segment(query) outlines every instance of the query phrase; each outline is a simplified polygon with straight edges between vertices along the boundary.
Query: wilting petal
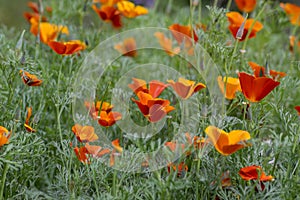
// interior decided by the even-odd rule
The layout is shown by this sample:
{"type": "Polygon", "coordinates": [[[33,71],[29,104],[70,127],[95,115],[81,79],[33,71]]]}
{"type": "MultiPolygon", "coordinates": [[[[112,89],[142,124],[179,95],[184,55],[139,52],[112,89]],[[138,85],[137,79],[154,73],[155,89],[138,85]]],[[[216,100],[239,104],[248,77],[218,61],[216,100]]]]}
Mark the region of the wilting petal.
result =
{"type": "Polygon", "coordinates": [[[281,83],[277,82],[270,78],[264,77],[259,77],[257,78],[246,73],[241,72],[240,74],[239,72],[239,78],[243,94],[250,102],[258,102],[264,98],[266,96],[276,87],[281,83]]]}
{"type": "Polygon", "coordinates": [[[240,169],[239,174],[244,180],[255,180],[266,181],[270,181],[274,179],[271,175],[267,176],[265,174],[260,166],[253,165],[251,166],[245,167],[240,169]],[[260,177],[258,177],[259,175],[260,173],[260,177]]]}

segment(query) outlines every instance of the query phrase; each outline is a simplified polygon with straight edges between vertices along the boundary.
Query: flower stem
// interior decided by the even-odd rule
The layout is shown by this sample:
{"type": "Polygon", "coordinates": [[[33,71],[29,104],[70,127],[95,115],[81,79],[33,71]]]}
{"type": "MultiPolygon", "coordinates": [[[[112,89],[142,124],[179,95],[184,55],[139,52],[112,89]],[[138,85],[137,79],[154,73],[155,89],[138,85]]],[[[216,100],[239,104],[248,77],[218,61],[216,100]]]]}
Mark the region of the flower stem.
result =
{"type": "Polygon", "coordinates": [[[9,165],[8,163],[5,163],[4,168],[4,170],[2,174],[1,186],[0,191],[0,200],[4,199],[3,194],[6,180],[6,176],[8,171],[9,165]]]}

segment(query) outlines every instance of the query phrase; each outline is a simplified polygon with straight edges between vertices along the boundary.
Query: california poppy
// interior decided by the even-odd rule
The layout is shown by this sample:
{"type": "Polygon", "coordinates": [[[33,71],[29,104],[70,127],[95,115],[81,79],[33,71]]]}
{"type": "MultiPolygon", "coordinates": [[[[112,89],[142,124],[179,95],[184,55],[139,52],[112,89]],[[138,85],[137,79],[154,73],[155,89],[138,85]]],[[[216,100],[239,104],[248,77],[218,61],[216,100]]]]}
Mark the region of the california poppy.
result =
{"type": "Polygon", "coordinates": [[[114,28],[120,28],[122,26],[121,21],[121,17],[120,13],[115,7],[108,5],[103,5],[99,8],[95,5],[92,6],[92,7],[94,11],[98,14],[101,19],[106,22],[111,22],[114,28]]]}
{"type": "Polygon", "coordinates": [[[48,42],[48,46],[58,54],[64,55],[68,55],[73,54],[79,51],[86,49],[86,47],[85,43],[80,41],[81,40],[73,40],[66,42],[62,42],[52,41],[48,42]]]}
{"type": "MultiPolygon", "coordinates": [[[[257,77],[265,77],[266,75],[265,71],[265,67],[261,66],[260,66],[257,64],[253,62],[248,62],[248,63],[254,72],[254,76],[257,77]]],[[[279,72],[274,70],[270,70],[269,75],[274,79],[279,79],[286,76],[286,73],[282,72],[279,72]]]]}
{"type": "Polygon", "coordinates": [[[299,116],[300,116],[300,106],[296,106],[294,107],[297,111],[299,116]]]}
{"type": "Polygon", "coordinates": [[[87,142],[92,142],[98,140],[98,137],[96,133],[95,135],[94,128],[95,127],[89,126],[82,126],[78,124],[76,124],[72,127],[72,131],[75,135],[78,140],[78,141],[86,143],[87,142]]]}
{"type": "Polygon", "coordinates": [[[189,41],[193,38],[196,43],[198,41],[198,37],[195,32],[192,28],[191,26],[186,26],[178,24],[174,24],[170,26],[169,27],[169,28],[173,36],[177,41],[180,45],[183,41],[188,42],[189,45],[191,45],[191,41],[189,41]],[[186,36],[188,37],[184,37],[184,35],[186,36]]]}
{"type": "Polygon", "coordinates": [[[43,81],[39,79],[34,75],[33,75],[28,72],[21,70],[20,71],[20,75],[25,85],[32,86],[39,86],[41,85],[43,81]]]}
{"type": "Polygon", "coordinates": [[[92,106],[90,102],[84,102],[85,107],[89,110],[90,115],[94,120],[95,118],[95,120],[100,118],[99,114],[101,113],[98,111],[104,111],[108,113],[113,109],[113,105],[110,104],[110,103],[103,101],[98,101],[94,104],[93,102],[92,106]]]}
{"type": "Polygon", "coordinates": [[[180,47],[176,47],[174,48],[173,49],[172,40],[168,38],[161,32],[155,32],[155,36],[158,40],[161,47],[165,50],[168,55],[172,56],[177,55],[180,51],[180,47]]]}
{"type": "Polygon", "coordinates": [[[107,5],[112,6],[119,2],[119,1],[123,1],[121,0],[93,0],[93,3],[99,3],[107,5]]]}
{"type": "Polygon", "coordinates": [[[1,126],[0,127],[0,147],[8,143],[9,141],[10,135],[11,135],[10,133],[5,127],[1,126]]]}
{"type": "Polygon", "coordinates": [[[79,148],[77,147],[74,148],[74,151],[79,161],[85,164],[89,164],[90,162],[88,160],[87,154],[89,153],[87,149],[85,149],[87,148],[83,146],[79,148]]]}
{"type": "Polygon", "coordinates": [[[236,12],[227,12],[226,15],[230,23],[229,27],[228,27],[233,36],[233,37],[238,39],[241,41],[245,40],[248,33],[253,23],[254,24],[251,31],[250,36],[249,34],[249,39],[255,37],[257,32],[260,32],[258,31],[262,30],[263,26],[260,22],[256,21],[255,24],[254,22],[254,19],[249,19],[245,20],[243,16],[240,13],[236,12]],[[243,30],[240,36],[237,38],[237,34],[242,26],[243,30]]]}
{"type": "Polygon", "coordinates": [[[115,49],[123,55],[126,56],[132,57],[136,57],[137,55],[137,50],[136,52],[137,47],[136,46],[136,42],[134,38],[127,38],[121,43],[117,43],[119,44],[114,45],[114,49],[115,49]]]}
{"type": "Polygon", "coordinates": [[[139,92],[137,95],[139,99],[139,100],[132,99],[138,106],[143,115],[151,122],[157,122],[170,112],[175,109],[174,107],[170,106],[170,102],[167,100],[162,99],[158,98],[154,98],[149,94],[143,92],[139,92]]]}
{"type": "Polygon", "coordinates": [[[185,176],[184,175],[188,170],[188,166],[183,162],[178,163],[180,164],[170,163],[168,164],[167,168],[169,173],[171,173],[171,170],[176,171],[177,171],[177,177],[185,176]]]}
{"type": "Polygon", "coordinates": [[[165,83],[155,80],[153,80],[149,82],[149,89],[148,89],[146,81],[142,80],[143,79],[132,78],[133,82],[133,84],[128,84],[128,87],[133,90],[135,94],[139,93],[141,91],[145,93],[149,94],[154,98],[158,97],[165,88],[169,86],[168,84],[163,84],[165,83]]]}
{"type": "Polygon", "coordinates": [[[284,10],[289,17],[290,18],[290,22],[294,25],[298,25],[299,27],[300,23],[300,7],[294,4],[288,3],[280,3],[280,7],[284,10]]]}
{"type": "Polygon", "coordinates": [[[175,152],[175,151],[177,147],[181,147],[182,150],[184,150],[185,146],[184,144],[179,144],[176,142],[166,142],[165,145],[166,146],[173,152],[175,152]]]}
{"type": "Polygon", "coordinates": [[[294,36],[290,36],[289,39],[289,48],[291,53],[293,53],[295,48],[295,44],[296,44],[296,48],[299,52],[300,48],[300,41],[297,40],[296,42],[296,37],[294,36]]]}
{"type": "Polygon", "coordinates": [[[175,91],[181,98],[186,99],[193,95],[193,94],[206,87],[203,83],[197,83],[197,84],[193,81],[185,79],[180,77],[178,80],[178,82],[174,82],[173,80],[168,80],[167,82],[172,86],[175,91]]]}
{"type": "Polygon", "coordinates": [[[251,166],[245,167],[240,169],[239,174],[242,178],[243,179],[248,181],[249,180],[269,181],[272,181],[274,179],[272,175],[266,176],[265,174],[260,166],[253,165],[251,166]]]}
{"type": "MultiPolygon", "coordinates": [[[[39,21],[40,19],[40,14],[36,13],[27,12],[23,12],[25,13],[23,14],[25,18],[29,23],[32,18],[36,21],[39,21]]],[[[47,20],[48,19],[44,16],[42,16],[41,19],[42,22],[46,22],[47,20]]]]}
{"type": "Polygon", "coordinates": [[[110,150],[106,148],[104,150],[101,146],[93,145],[89,145],[89,143],[86,143],[85,145],[86,151],[87,149],[88,154],[92,155],[94,157],[98,157],[98,158],[103,156],[104,155],[109,154],[111,151],[110,150]]]}
{"type": "Polygon", "coordinates": [[[220,89],[223,94],[225,93],[225,98],[230,99],[230,100],[235,98],[235,96],[236,92],[241,91],[241,89],[240,82],[238,78],[228,77],[224,77],[218,76],[218,84],[220,89]],[[226,83],[226,87],[225,89],[225,85],[226,83]]]}
{"type": "Polygon", "coordinates": [[[119,139],[116,139],[112,141],[112,145],[116,151],[117,150],[120,154],[121,153],[123,152],[123,148],[121,147],[119,143],[119,139]]]}
{"type": "Polygon", "coordinates": [[[114,149],[112,151],[110,155],[110,166],[113,166],[115,163],[115,156],[117,156],[118,154],[118,156],[122,154],[119,154],[123,152],[123,148],[121,147],[119,143],[119,139],[114,139],[116,140],[112,141],[112,143],[111,143],[114,149]]]}
{"type": "Polygon", "coordinates": [[[30,121],[29,123],[30,119],[30,118],[32,114],[32,108],[31,107],[27,107],[27,114],[26,119],[24,125],[25,129],[29,132],[35,132],[37,131],[30,126],[30,121]]]}
{"type": "Polygon", "coordinates": [[[36,36],[40,33],[40,39],[43,43],[48,44],[48,42],[55,40],[58,36],[60,34],[69,34],[68,28],[65,26],[58,25],[47,23],[49,22],[42,22],[40,23],[33,18],[30,19],[31,27],[30,32],[36,36]]]}
{"type": "Polygon", "coordinates": [[[243,72],[239,73],[239,78],[241,86],[242,91],[247,100],[251,102],[258,102],[264,98],[266,96],[276,87],[281,83],[276,81],[275,82],[272,78],[264,77],[256,77],[243,72]]]}
{"type": "Polygon", "coordinates": [[[126,17],[130,18],[134,18],[138,16],[148,14],[148,9],[144,7],[140,6],[137,6],[133,3],[129,1],[123,0],[124,1],[120,1],[117,3],[117,7],[121,14],[126,17]]]}
{"type": "Polygon", "coordinates": [[[239,9],[240,10],[244,12],[252,12],[255,8],[256,4],[256,0],[235,0],[235,2],[237,6],[239,9]]]}
{"type": "Polygon", "coordinates": [[[122,117],[121,113],[117,112],[115,112],[111,111],[107,113],[106,111],[101,111],[100,114],[100,119],[99,117],[98,122],[101,126],[108,127],[114,125],[116,122],[117,121],[122,119],[122,117]]]}
{"type": "Polygon", "coordinates": [[[210,140],[213,144],[218,152],[226,156],[232,154],[240,149],[245,147],[248,146],[245,142],[245,141],[250,139],[250,134],[246,131],[238,130],[234,130],[229,133],[226,132],[213,126],[208,126],[205,130],[205,132],[208,136],[210,140]]]}

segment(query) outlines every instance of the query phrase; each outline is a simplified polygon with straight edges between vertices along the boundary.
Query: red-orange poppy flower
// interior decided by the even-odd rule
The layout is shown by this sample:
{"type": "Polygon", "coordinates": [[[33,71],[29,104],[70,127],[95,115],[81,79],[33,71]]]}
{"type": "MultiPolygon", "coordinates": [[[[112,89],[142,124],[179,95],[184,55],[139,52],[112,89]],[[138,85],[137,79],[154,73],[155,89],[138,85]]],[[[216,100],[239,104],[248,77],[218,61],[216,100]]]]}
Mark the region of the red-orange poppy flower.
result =
{"type": "Polygon", "coordinates": [[[104,5],[99,8],[95,5],[92,6],[92,7],[94,11],[98,14],[101,19],[106,22],[111,22],[114,28],[120,28],[122,26],[121,21],[121,17],[120,13],[115,7],[108,5],[104,5]]]}
{"type": "MultiPolygon", "coordinates": [[[[31,19],[34,18],[35,21],[39,21],[40,17],[40,14],[36,13],[27,12],[23,12],[25,13],[23,14],[25,18],[29,23],[31,19]]],[[[46,22],[47,20],[48,19],[44,16],[42,16],[41,19],[42,22],[46,22]]]]}
{"type": "Polygon", "coordinates": [[[226,132],[213,126],[208,126],[205,130],[205,132],[208,136],[210,140],[213,144],[214,145],[216,150],[223,155],[227,156],[232,154],[240,149],[245,147],[248,146],[245,142],[245,141],[250,139],[250,134],[246,131],[238,130],[234,130],[229,133],[226,132]]]}
{"type": "Polygon", "coordinates": [[[239,78],[243,94],[250,102],[258,102],[264,98],[266,96],[276,87],[281,83],[276,81],[275,82],[272,78],[264,77],[256,77],[243,72],[239,73],[239,78]]]}
{"type": "Polygon", "coordinates": [[[177,170],[177,177],[185,176],[183,175],[188,171],[188,167],[184,162],[180,162],[182,163],[176,164],[172,163],[168,164],[167,169],[168,169],[168,173],[171,173],[171,169],[172,170],[176,172],[177,170]]]}
{"type": "Polygon", "coordinates": [[[72,128],[72,132],[73,132],[78,140],[78,141],[86,143],[86,142],[90,142],[98,140],[98,137],[96,133],[95,135],[94,128],[95,127],[89,126],[82,126],[78,124],[75,124],[72,128]]]}
{"type": "Polygon", "coordinates": [[[66,42],[62,42],[52,41],[48,42],[48,46],[58,54],[64,55],[68,55],[73,54],[75,53],[83,50],[86,49],[86,45],[85,43],[80,41],[81,40],[73,40],[66,42]]]}
{"type": "Polygon", "coordinates": [[[0,127],[0,147],[8,143],[9,141],[10,136],[11,134],[5,127],[1,126],[0,127]]]}
{"type": "Polygon", "coordinates": [[[180,47],[177,47],[173,48],[172,41],[172,40],[167,37],[161,32],[155,32],[155,36],[158,40],[161,47],[165,50],[168,55],[172,56],[177,55],[180,51],[180,47]]]}
{"type": "MultiPolygon", "coordinates": [[[[248,63],[254,72],[254,76],[257,77],[264,77],[266,76],[265,71],[265,67],[259,65],[253,62],[248,62],[248,63]]],[[[277,80],[286,76],[286,73],[282,72],[279,72],[274,70],[270,70],[270,75],[273,79],[277,80]]]]}
{"type": "Polygon", "coordinates": [[[39,79],[34,75],[33,75],[28,72],[21,70],[20,71],[20,75],[25,85],[32,86],[39,86],[41,85],[43,81],[39,79]]]}
{"type": "Polygon", "coordinates": [[[167,82],[172,86],[175,91],[181,98],[186,99],[190,97],[195,93],[204,88],[206,88],[206,86],[202,83],[197,83],[197,84],[193,81],[185,79],[180,77],[178,80],[178,82],[174,82],[173,80],[168,80],[167,82]]]}
{"type": "Polygon", "coordinates": [[[255,9],[256,5],[256,0],[235,0],[235,2],[237,6],[239,9],[240,10],[244,12],[251,12],[255,9]]]}
{"type": "Polygon", "coordinates": [[[92,155],[94,157],[98,157],[98,158],[103,156],[104,155],[109,154],[111,151],[110,150],[106,148],[104,150],[101,146],[93,145],[89,145],[89,143],[86,143],[85,145],[86,151],[87,149],[88,154],[92,155]]]}
{"type": "Polygon", "coordinates": [[[89,164],[90,163],[88,159],[87,154],[89,154],[88,149],[87,151],[86,147],[83,146],[79,148],[77,147],[74,148],[74,151],[79,161],[85,164],[89,164]]]}
{"type": "Polygon", "coordinates": [[[240,13],[236,12],[227,12],[226,15],[228,19],[229,23],[230,21],[229,29],[233,36],[233,37],[238,39],[241,41],[245,40],[248,33],[253,23],[254,24],[251,31],[250,36],[249,34],[249,39],[255,37],[257,32],[260,32],[258,31],[262,30],[263,26],[260,22],[256,21],[255,24],[254,22],[254,19],[249,19],[245,20],[243,16],[240,13]],[[242,34],[237,37],[237,34],[243,25],[244,25],[243,31],[240,33],[242,34]]]}
{"type": "Polygon", "coordinates": [[[33,2],[31,2],[31,1],[27,3],[27,6],[33,10],[33,12],[38,13],[39,13],[39,8],[37,3],[33,2]]]}
{"type": "Polygon", "coordinates": [[[299,116],[300,116],[300,106],[296,106],[294,107],[297,111],[299,116]]]}
{"type": "Polygon", "coordinates": [[[32,108],[31,107],[27,107],[27,114],[26,119],[24,125],[25,129],[29,132],[35,132],[37,131],[30,126],[30,121],[29,123],[30,119],[30,118],[32,114],[32,108]]]}
{"type": "Polygon", "coordinates": [[[191,39],[193,38],[196,43],[198,41],[198,37],[195,32],[192,28],[191,26],[185,26],[178,24],[172,24],[174,25],[169,26],[169,28],[173,36],[177,41],[180,45],[183,41],[187,42],[185,43],[190,45],[189,46],[191,45],[191,39]],[[186,36],[188,37],[185,37],[186,36]]]}
{"type": "Polygon", "coordinates": [[[133,82],[133,84],[128,84],[128,87],[133,90],[135,94],[137,94],[141,91],[145,93],[149,94],[154,98],[158,97],[165,88],[169,86],[168,84],[163,84],[165,83],[155,80],[153,80],[149,82],[149,89],[148,89],[146,81],[142,80],[143,79],[132,78],[133,82]]]}
{"type": "Polygon", "coordinates": [[[184,150],[185,146],[184,144],[179,144],[175,142],[166,142],[165,145],[166,146],[173,152],[175,152],[175,151],[177,147],[181,147],[182,150],[184,150]]]}
{"type": "Polygon", "coordinates": [[[290,36],[289,39],[289,49],[292,54],[294,52],[295,44],[298,44],[296,45],[296,49],[299,53],[300,47],[300,42],[298,39],[296,42],[296,37],[294,36],[290,36]]]}
{"type": "Polygon", "coordinates": [[[108,127],[114,125],[116,122],[117,121],[122,119],[122,117],[121,113],[117,112],[115,112],[111,111],[107,113],[106,111],[101,111],[100,114],[100,119],[99,117],[98,122],[101,126],[108,127]]]}
{"type": "Polygon", "coordinates": [[[288,3],[280,3],[280,7],[284,10],[289,17],[290,18],[290,22],[294,25],[298,25],[299,27],[300,23],[300,7],[294,4],[288,3]]]}
{"type": "Polygon", "coordinates": [[[218,76],[218,84],[220,89],[223,94],[225,93],[225,97],[225,98],[230,99],[230,100],[235,98],[235,96],[236,92],[241,91],[241,89],[240,82],[238,78],[229,77],[225,77],[223,78],[220,76],[218,76]],[[226,88],[225,88],[225,84],[226,84],[226,88]],[[223,91],[225,90],[225,92],[223,91]]]}
{"type": "Polygon", "coordinates": [[[170,102],[167,100],[162,99],[158,98],[154,98],[149,94],[143,92],[139,92],[137,95],[139,99],[139,100],[132,99],[138,106],[143,115],[151,122],[157,122],[160,120],[170,112],[175,109],[174,107],[170,106],[170,102]]]}
{"type": "Polygon", "coordinates": [[[89,110],[90,115],[94,120],[95,118],[95,120],[100,118],[100,112],[98,111],[104,111],[108,113],[112,110],[113,106],[113,105],[110,104],[110,103],[102,101],[98,101],[94,104],[93,102],[92,106],[90,102],[84,102],[85,107],[89,110]]]}
{"type": "Polygon", "coordinates": [[[31,27],[30,32],[36,36],[40,33],[40,39],[43,43],[48,44],[48,42],[55,40],[58,36],[60,34],[69,34],[68,28],[65,26],[58,25],[47,23],[49,22],[42,22],[40,23],[33,18],[30,19],[31,27]]]}
{"type": "Polygon", "coordinates": [[[266,176],[266,174],[265,174],[260,166],[253,165],[251,166],[245,167],[240,169],[239,174],[242,178],[243,179],[248,181],[249,180],[253,180],[268,181],[272,181],[274,179],[273,176],[269,175],[270,176],[266,176]]]}
{"type": "Polygon", "coordinates": [[[126,17],[130,18],[134,18],[138,16],[148,14],[148,9],[144,7],[140,6],[137,6],[133,3],[132,2],[123,0],[124,1],[120,1],[117,3],[117,7],[121,14],[126,17]]]}
{"type": "Polygon", "coordinates": [[[121,153],[123,152],[123,148],[121,147],[119,143],[119,139],[116,139],[112,141],[112,145],[116,151],[117,150],[120,154],[121,153]]]}
{"type": "Polygon", "coordinates": [[[119,52],[124,56],[135,57],[137,56],[137,50],[136,52],[137,47],[136,46],[136,42],[134,38],[127,38],[121,43],[117,43],[119,44],[114,45],[114,49],[115,49],[119,52]]]}

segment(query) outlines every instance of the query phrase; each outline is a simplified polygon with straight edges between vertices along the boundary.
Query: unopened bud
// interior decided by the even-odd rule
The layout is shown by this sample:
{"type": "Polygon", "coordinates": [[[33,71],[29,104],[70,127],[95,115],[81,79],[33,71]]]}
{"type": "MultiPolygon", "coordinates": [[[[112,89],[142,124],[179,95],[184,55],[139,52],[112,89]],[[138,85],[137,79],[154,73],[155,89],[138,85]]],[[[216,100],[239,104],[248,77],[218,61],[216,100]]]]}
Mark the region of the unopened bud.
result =
{"type": "Polygon", "coordinates": [[[269,66],[268,61],[266,61],[265,70],[265,75],[268,76],[270,75],[270,70],[269,66]]]}
{"type": "Polygon", "coordinates": [[[248,15],[249,14],[247,14],[243,22],[238,30],[238,31],[236,35],[236,39],[237,39],[241,40],[243,36],[244,32],[245,25],[248,15]]]}

